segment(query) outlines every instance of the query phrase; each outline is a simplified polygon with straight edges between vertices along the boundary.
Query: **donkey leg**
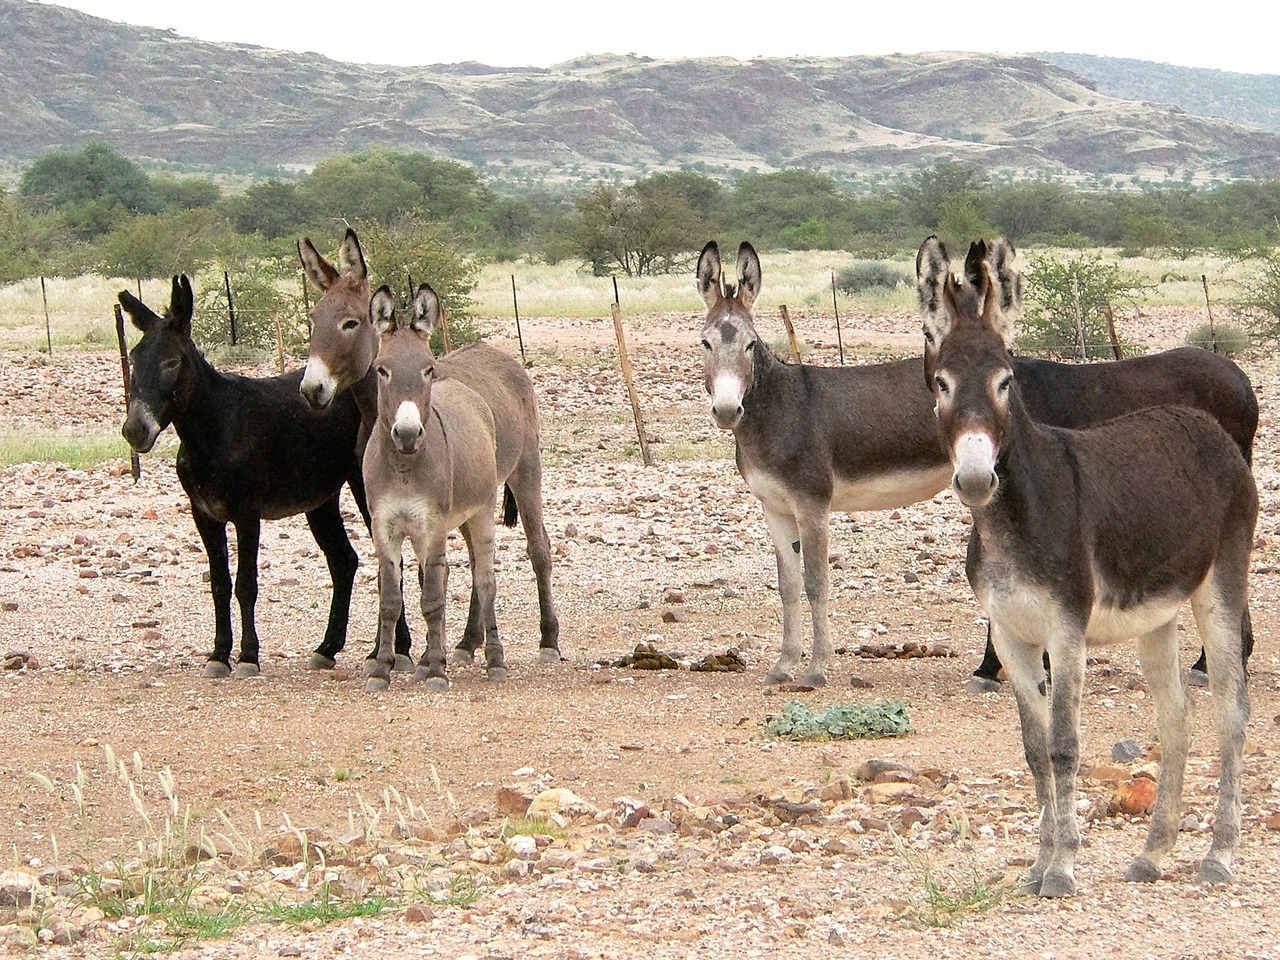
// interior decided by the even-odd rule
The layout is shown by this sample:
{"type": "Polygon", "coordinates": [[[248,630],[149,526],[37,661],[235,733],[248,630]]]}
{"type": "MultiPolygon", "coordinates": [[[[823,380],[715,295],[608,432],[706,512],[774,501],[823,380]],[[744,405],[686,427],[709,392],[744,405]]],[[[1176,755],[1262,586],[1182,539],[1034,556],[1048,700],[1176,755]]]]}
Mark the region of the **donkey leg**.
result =
{"type": "Polygon", "coordinates": [[[999,690],[1001,686],[999,672],[1002,666],[991,639],[991,626],[988,622],[986,644],[982,661],[969,680],[962,686],[966,691],[976,693],[995,692],[999,690]]]}
{"type": "MultiPolygon", "coordinates": [[[[1054,848],[1041,885],[1040,897],[1062,897],[1075,895],[1074,861],[1080,845],[1079,821],[1076,811],[1076,781],[1079,765],[1079,716],[1086,670],[1085,640],[1082,629],[1060,643],[1050,639],[1051,659],[1054,665],[1053,681],[1050,688],[1049,750],[1052,766],[1055,809],[1054,848]]],[[[1039,666],[1043,678],[1043,656],[1039,666]]]]}
{"type": "Polygon", "coordinates": [[[369,692],[379,692],[389,689],[391,672],[395,663],[395,623],[404,611],[402,571],[403,541],[395,536],[378,537],[375,533],[375,544],[378,561],[379,618],[376,658],[366,661],[365,672],[367,677],[365,690],[369,692]]]}
{"type": "Polygon", "coordinates": [[[801,599],[803,576],[799,528],[794,516],[788,512],[782,512],[762,503],[775,552],[778,575],[778,589],[783,609],[783,635],[781,653],[765,678],[765,685],[788,682],[794,679],[794,671],[802,653],[802,622],[801,599]]]}
{"type": "Polygon", "coordinates": [[[1181,677],[1175,619],[1137,639],[1137,647],[1142,672],[1154,704],[1162,756],[1158,793],[1144,850],[1131,864],[1124,879],[1134,882],[1153,882],[1161,878],[1163,860],[1172,849],[1177,836],[1188,746],[1187,715],[1189,705],[1181,677]]]}
{"type": "Polygon", "coordinates": [[[449,685],[446,670],[445,639],[445,611],[448,570],[446,556],[445,538],[441,535],[438,540],[428,543],[415,541],[415,551],[419,557],[420,581],[422,585],[421,612],[426,622],[427,644],[414,675],[414,680],[423,682],[426,689],[435,692],[447,692],[449,685]]]}
{"type": "MultiPolygon", "coordinates": [[[[1206,648],[1209,680],[1220,752],[1219,796],[1215,814],[1210,850],[1202,862],[1198,877],[1200,882],[1214,884],[1231,882],[1232,862],[1241,834],[1242,792],[1245,733],[1250,713],[1247,679],[1240,654],[1243,642],[1240,632],[1245,624],[1239,601],[1232,604],[1229,592],[1212,573],[1191,599],[1199,633],[1206,648]]],[[[1248,565],[1240,565],[1238,592],[1243,594],[1248,565]]]]}
{"type": "Polygon", "coordinates": [[[238,658],[234,673],[235,678],[243,679],[260,675],[259,640],[256,630],[255,611],[259,591],[258,582],[258,555],[260,539],[261,520],[257,516],[242,522],[235,522],[237,538],[237,567],[235,585],[235,594],[240,611],[241,633],[238,658]]]}
{"type": "Polygon", "coordinates": [[[322,642],[309,658],[308,669],[332,669],[335,664],[335,656],[345,645],[354,582],[359,562],[358,555],[351,545],[342,520],[338,496],[335,497],[305,515],[312,534],[325,556],[331,579],[331,600],[328,621],[322,642]]]}
{"type": "MultiPolygon", "coordinates": [[[[367,428],[362,424],[357,442],[357,467],[347,479],[348,485],[359,512],[368,530],[372,533],[372,520],[367,501],[367,494],[362,471],[359,465],[368,439],[367,428]]],[[[395,649],[398,656],[396,670],[412,669],[412,662],[409,658],[412,640],[405,613],[403,607],[395,625],[395,649]]],[[[366,662],[366,673],[369,667],[368,661],[375,660],[377,656],[378,638],[375,637],[372,651],[368,654],[366,662]]],[[[325,667],[314,665],[316,659],[313,655],[311,669],[321,669],[325,667]]],[[[403,595],[403,583],[400,589],[403,595]]]]}
{"type": "Polygon", "coordinates": [[[484,645],[487,679],[496,682],[505,681],[508,676],[503,649],[496,621],[496,579],[494,571],[495,544],[496,540],[492,503],[464,525],[473,547],[473,582],[479,601],[484,628],[484,645]]]}
{"type": "Polygon", "coordinates": [[[232,581],[229,566],[229,552],[225,523],[214,519],[201,511],[192,503],[193,518],[206,552],[210,576],[210,591],[213,602],[215,627],[212,651],[208,655],[203,675],[212,678],[222,678],[231,674],[230,660],[233,639],[230,608],[232,593],[232,581]]]}
{"type": "Polygon", "coordinates": [[[484,643],[484,633],[480,601],[478,597],[475,578],[476,562],[469,529],[464,525],[460,528],[468,554],[468,566],[471,573],[471,587],[469,598],[467,619],[462,638],[449,656],[450,663],[457,665],[469,665],[474,663],[475,653],[484,643]]]}
{"type": "Polygon", "coordinates": [[[562,660],[559,644],[559,620],[552,593],[553,554],[544,521],[542,493],[542,468],[538,443],[532,443],[530,447],[531,453],[524,458],[507,482],[507,490],[516,508],[526,538],[526,550],[534,572],[540,611],[540,629],[539,660],[545,663],[556,663],[562,660]]]}
{"type": "MultiPolygon", "coordinates": [[[[1242,615],[1241,634],[1241,657],[1247,673],[1247,666],[1254,647],[1254,637],[1252,627],[1250,609],[1246,606],[1242,615]]],[[[1203,646],[1200,655],[1190,670],[1188,681],[1191,685],[1204,687],[1209,685],[1205,651],[1203,646]]]]}
{"type": "Polygon", "coordinates": [[[1040,648],[1007,635],[996,623],[991,624],[992,641],[1008,674],[1018,708],[1024,752],[1035,785],[1037,806],[1041,814],[1038,859],[1018,886],[1021,893],[1040,894],[1054,854],[1057,824],[1053,766],[1050,758],[1049,735],[1049,702],[1044,690],[1040,648]]]}
{"type": "Polygon", "coordinates": [[[804,567],[804,588],[812,615],[813,651],[809,667],[801,679],[803,684],[816,687],[827,683],[827,671],[833,655],[832,649],[828,608],[830,588],[829,539],[829,517],[826,509],[801,517],[802,558],[804,567]]]}

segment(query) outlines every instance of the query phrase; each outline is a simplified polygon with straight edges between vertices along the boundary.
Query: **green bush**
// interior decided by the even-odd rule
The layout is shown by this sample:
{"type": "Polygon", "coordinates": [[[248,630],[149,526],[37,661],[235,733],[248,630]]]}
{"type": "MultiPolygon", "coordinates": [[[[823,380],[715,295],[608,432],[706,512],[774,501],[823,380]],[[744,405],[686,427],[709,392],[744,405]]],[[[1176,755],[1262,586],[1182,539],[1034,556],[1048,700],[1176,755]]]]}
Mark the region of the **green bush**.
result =
{"type": "Polygon", "coordinates": [[[1206,323],[1189,333],[1186,341],[1187,345],[1209,349],[1228,357],[1234,357],[1247,351],[1252,345],[1252,339],[1247,331],[1238,326],[1223,324],[1215,324],[1212,328],[1206,323]]]}
{"type": "MultiPolygon", "coordinates": [[[[1106,318],[1107,310],[1135,304],[1144,286],[1137,277],[1124,274],[1117,265],[1103,262],[1099,253],[1082,253],[1064,260],[1046,256],[1033,261],[1024,275],[1024,297],[1028,304],[1021,325],[1023,331],[1016,341],[1020,351],[1038,351],[1067,356],[1080,356],[1081,325],[1083,329],[1085,359],[1112,356],[1112,346],[1106,318]]],[[[1127,355],[1132,352],[1132,345],[1122,344],[1127,355]]]]}
{"type": "Polygon", "coordinates": [[[1258,256],[1261,268],[1243,282],[1241,295],[1231,304],[1237,315],[1241,317],[1255,340],[1273,343],[1280,342],[1280,251],[1271,251],[1258,256]]]}
{"type": "Polygon", "coordinates": [[[884,263],[873,261],[861,261],[839,270],[836,277],[836,284],[838,291],[850,296],[876,289],[892,290],[902,283],[909,282],[906,274],[884,263]]]}

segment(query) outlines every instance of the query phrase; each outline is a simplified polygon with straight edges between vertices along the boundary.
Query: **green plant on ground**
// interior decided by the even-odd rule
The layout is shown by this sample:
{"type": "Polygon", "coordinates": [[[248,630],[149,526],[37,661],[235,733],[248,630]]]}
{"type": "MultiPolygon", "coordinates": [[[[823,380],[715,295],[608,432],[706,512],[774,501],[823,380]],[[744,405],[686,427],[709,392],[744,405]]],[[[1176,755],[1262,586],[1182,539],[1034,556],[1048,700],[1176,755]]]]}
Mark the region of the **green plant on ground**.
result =
{"type": "Polygon", "coordinates": [[[903,736],[913,731],[903,701],[885,701],[864,705],[839,705],[817,712],[801,701],[789,701],[782,707],[782,714],[771,718],[767,725],[770,733],[782,739],[805,741],[820,741],[842,739],[870,739],[903,736]]]}
{"type": "Polygon", "coordinates": [[[504,824],[501,833],[503,839],[516,836],[546,836],[554,838],[563,838],[568,835],[566,830],[549,821],[538,818],[529,818],[510,820],[504,824]]]}
{"type": "Polygon", "coordinates": [[[1259,267],[1241,282],[1241,294],[1231,302],[1235,314],[1240,317],[1256,340],[1271,343],[1280,342],[1280,250],[1272,250],[1258,255],[1259,267]]]}
{"type": "Polygon", "coordinates": [[[1218,323],[1211,326],[1206,323],[1196,328],[1188,334],[1186,341],[1187,345],[1209,349],[1228,357],[1237,356],[1247,351],[1253,344],[1252,339],[1247,331],[1237,326],[1218,323]]]}
{"type": "Polygon", "coordinates": [[[127,445],[118,434],[104,436],[55,434],[44,432],[0,433],[0,468],[21,463],[59,463],[76,470],[88,469],[113,460],[127,460],[129,452],[127,445]]]}
{"type": "MultiPolygon", "coordinates": [[[[1003,901],[1007,892],[1000,884],[981,880],[973,865],[963,870],[942,872],[935,868],[925,853],[912,849],[898,833],[890,832],[895,852],[916,880],[919,890],[912,900],[911,913],[915,921],[927,927],[938,928],[950,927],[971,916],[990,909],[1003,901]]],[[[957,839],[964,840],[968,834],[968,819],[962,810],[957,823],[957,839]]]]}
{"type": "Polygon", "coordinates": [[[858,294],[874,289],[892,290],[907,282],[906,274],[884,263],[876,261],[860,261],[837,271],[836,286],[839,291],[850,296],[858,294]]]}

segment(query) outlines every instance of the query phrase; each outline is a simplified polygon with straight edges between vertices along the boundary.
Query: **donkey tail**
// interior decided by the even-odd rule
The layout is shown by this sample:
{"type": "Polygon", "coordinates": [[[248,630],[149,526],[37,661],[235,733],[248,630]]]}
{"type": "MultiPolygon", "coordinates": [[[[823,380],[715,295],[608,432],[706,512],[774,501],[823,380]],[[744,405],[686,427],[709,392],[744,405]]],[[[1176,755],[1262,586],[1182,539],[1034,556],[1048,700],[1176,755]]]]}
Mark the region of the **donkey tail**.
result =
{"type": "Polygon", "coordinates": [[[502,519],[503,524],[508,527],[515,527],[518,517],[518,509],[517,504],[510,486],[504,484],[503,506],[502,519]]]}

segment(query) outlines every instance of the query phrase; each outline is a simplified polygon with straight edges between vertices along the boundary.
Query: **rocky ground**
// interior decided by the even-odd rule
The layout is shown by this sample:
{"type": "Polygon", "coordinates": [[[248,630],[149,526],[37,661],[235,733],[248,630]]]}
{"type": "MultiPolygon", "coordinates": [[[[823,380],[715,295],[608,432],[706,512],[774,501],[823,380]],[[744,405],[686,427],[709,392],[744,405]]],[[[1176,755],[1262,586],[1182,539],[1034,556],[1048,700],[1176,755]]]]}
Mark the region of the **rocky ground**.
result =
{"type": "MultiPolygon", "coordinates": [[[[0,875],[0,936],[13,952],[106,956],[176,949],[178,956],[562,957],[988,956],[1280,957],[1280,658],[1277,652],[1277,434],[1268,403],[1280,386],[1280,366],[1269,356],[1243,358],[1263,402],[1255,469],[1263,499],[1253,578],[1256,633],[1244,833],[1234,886],[1197,886],[1217,784],[1207,691],[1192,691],[1198,714],[1180,841],[1163,882],[1134,887],[1120,877],[1146,836],[1146,789],[1159,770],[1152,713],[1132,650],[1108,648],[1090,666],[1084,713],[1079,896],[1061,903],[1016,897],[1011,886],[1034,852],[1036,826],[1012,697],[962,689],[981,652],[984,624],[961,569],[967,516],[949,494],[899,511],[833,519],[833,625],[840,651],[828,688],[780,694],[761,687],[781,636],[773,563],[761,514],[732,467],[732,443],[704,415],[694,314],[635,320],[630,343],[656,465],[642,466],[609,323],[525,320],[525,344],[543,406],[547,506],[566,661],[538,663],[536,599],[519,529],[499,535],[499,611],[512,679],[495,687],[475,667],[455,669],[450,692],[431,695],[397,677],[387,694],[365,694],[359,663],[372,636],[376,595],[370,543],[348,501],[349,529],[363,558],[349,646],[332,674],[305,671],[328,604],[323,560],[298,517],[265,529],[258,617],[264,654],[261,679],[211,682],[200,675],[212,624],[203,555],[168,456],[149,455],[135,485],[123,460],[84,472],[36,464],[5,469],[0,489],[0,696],[7,722],[0,767],[0,822],[10,854],[0,875]],[[793,698],[815,708],[901,699],[915,730],[904,738],[796,743],[770,735],[767,724],[793,698]],[[672,656],[679,669],[643,670],[616,664],[642,642],[672,656]],[[689,664],[736,650],[745,672],[694,672],[689,664]],[[213,915],[230,929],[208,940],[213,915]]],[[[65,352],[53,358],[1,354],[0,427],[90,433],[116,430],[123,414],[115,355],[65,352]]],[[[859,361],[915,348],[914,317],[858,318],[844,348],[859,361]]],[[[1152,347],[1170,345],[1197,319],[1172,311],[1151,315],[1125,334],[1152,347]]],[[[816,362],[834,362],[834,336],[800,316],[816,362]]],[[[451,578],[453,633],[461,624],[467,578],[463,568],[451,578]]],[[[1199,646],[1187,616],[1183,660],[1199,646]]]]}

